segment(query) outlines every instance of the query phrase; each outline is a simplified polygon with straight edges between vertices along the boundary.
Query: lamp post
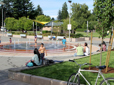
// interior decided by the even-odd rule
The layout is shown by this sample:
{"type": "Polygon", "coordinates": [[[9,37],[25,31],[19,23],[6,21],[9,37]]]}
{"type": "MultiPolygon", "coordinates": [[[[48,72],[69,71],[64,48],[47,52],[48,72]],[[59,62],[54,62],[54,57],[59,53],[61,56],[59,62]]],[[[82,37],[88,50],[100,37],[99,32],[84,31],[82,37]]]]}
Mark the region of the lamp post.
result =
{"type": "Polygon", "coordinates": [[[4,26],[3,21],[3,5],[6,3],[1,2],[0,3],[2,6],[2,27],[4,27],[3,24],[4,26]]]}
{"type": "Polygon", "coordinates": [[[51,31],[51,35],[52,37],[53,25],[53,21],[51,22],[52,24],[51,31]]]}
{"type": "MultiPolygon", "coordinates": [[[[68,27],[69,33],[69,43],[70,41],[70,36],[71,24],[70,20],[71,16],[71,8],[69,8],[69,23],[68,27]]],[[[72,0],[68,0],[68,2],[70,3],[70,7],[71,5],[72,0]]]]}

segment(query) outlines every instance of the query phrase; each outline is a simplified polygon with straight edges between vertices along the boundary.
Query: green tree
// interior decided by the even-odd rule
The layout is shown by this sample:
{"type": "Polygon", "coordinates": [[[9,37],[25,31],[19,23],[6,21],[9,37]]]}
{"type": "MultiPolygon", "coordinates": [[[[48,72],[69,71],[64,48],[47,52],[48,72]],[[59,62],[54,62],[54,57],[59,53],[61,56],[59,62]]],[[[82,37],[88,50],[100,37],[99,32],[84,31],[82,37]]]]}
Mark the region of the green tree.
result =
{"type": "MultiPolygon", "coordinates": [[[[100,35],[102,38],[102,43],[103,41],[103,40],[107,34],[107,31],[111,29],[109,29],[111,25],[111,23],[114,19],[114,13],[113,12],[114,8],[113,4],[113,0],[95,0],[94,5],[94,12],[98,20],[97,29],[96,30],[100,35]]],[[[100,64],[101,66],[102,58],[102,51],[101,52],[100,60],[100,64]]],[[[101,48],[102,49],[102,45],[101,48]]]]}
{"type": "Polygon", "coordinates": [[[62,13],[60,9],[58,13],[57,19],[60,21],[62,20],[62,13]]]}
{"type": "Polygon", "coordinates": [[[82,25],[85,21],[86,23],[91,14],[89,10],[88,11],[88,6],[85,4],[81,4],[73,3],[72,6],[72,19],[73,17],[75,21],[78,22],[78,28],[82,28],[82,25]]]}
{"type": "Polygon", "coordinates": [[[24,30],[24,26],[26,21],[27,21],[27,18],[25,17],[21,17],[20,19],[19,17],[19,22],[20,30],[24,30]]]}
{"type": "Polygon", "coordinates": [[[63,5],[62,10],[62,19],[67,19],[68,17],[68,10],[66,1],[63,5]]]}
{"type": "Polygon", "coordinates": [[[32,29],[32,22],[33,24],[32,20],[29,19],[28,18],[24,24],[24,30],[29,31],[32,29]]]}
{"type": "Polygon", "coordinates": [[[39,15],[43,15],[43,11],[41,7],[39,6],[41,5],[38,5],[36,10],[37,14],[37,17],[39,15]]]}
{"type": "MultiPolygon", "coordinates": [[[[77,24],[72,18],[71,21],[71,26],[72,24],[71,29],[74,34],[74,31],[76,31],[78,25],[77,24]]],[[[67,18],[68,19],[64,19],[63,26],[63,28],[66,32],[67,30],[67,26],[69,23],[69,19],[67,18]]]]}
{"type": "Polygon", "coordinates": [[[7,29],[11,31],[16,29],[14,25],[16,24],[16,19],[14,18],[9,18],[11,17],[5,19],[6,27],[7,29]]]}
{"type": "Polygon", "coordinates": [[[37,15],[36,20],[44,22],[48,22],[52,20],[51,19],[50,16],[42,15],[39,16],[38,17],[37,15]]]}
{"type": "Polygon", "coordinates": [[[87,24],[84,22],[82,26],[82,29],[86,29],[87,28],[87,24]]]}

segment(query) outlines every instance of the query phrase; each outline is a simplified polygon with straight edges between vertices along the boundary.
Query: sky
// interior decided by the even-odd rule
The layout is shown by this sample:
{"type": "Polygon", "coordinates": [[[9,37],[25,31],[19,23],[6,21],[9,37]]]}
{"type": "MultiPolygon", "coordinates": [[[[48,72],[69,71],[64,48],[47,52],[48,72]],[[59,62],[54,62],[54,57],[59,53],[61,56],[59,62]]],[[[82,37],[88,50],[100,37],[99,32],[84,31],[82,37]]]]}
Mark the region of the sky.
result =
{"type": "MultiPolygon", "coordinates": [[[[68,0],[31,0],[35,8],[36,7],[37,7],[39,4],[42,9],[43,9],[43,13],[46,15],[50,15],[48,16],[53,17],[56,19],[58,14],[58,11],[62,9],[62,4],[63,6],[64,2],[67,2],[67,5],[69,9],[69,5],[68,0]]],[[[72,3],[77,3],[84,4],[84,2],[87,6],[88,5],[90,11],[91,9],[92,11],[93,7],[94,0],[72,0],[72,3]]],[[[68,9],[68,11],[69,11],[69,10],[68,9]]]]}

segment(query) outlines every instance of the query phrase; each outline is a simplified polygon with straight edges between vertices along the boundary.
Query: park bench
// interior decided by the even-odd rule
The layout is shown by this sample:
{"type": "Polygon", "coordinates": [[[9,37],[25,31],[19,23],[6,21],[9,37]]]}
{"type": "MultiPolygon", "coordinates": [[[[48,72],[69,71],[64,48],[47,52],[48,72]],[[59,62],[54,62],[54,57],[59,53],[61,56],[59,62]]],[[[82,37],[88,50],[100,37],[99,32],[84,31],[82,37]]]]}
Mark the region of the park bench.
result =
{"type": "Polygon", "coordinates": [[[64,36],[57,36],[57,40],[63,40],[64,38],[64,36]]]}
{"type": "Polygon", "coordinates": [[[37,39],[43,39],[43,36],[41,35],[37,35],[37,39]]]}
{"type": "Polygon", "coordinates": [[[26,34],[20,34],[21,38],[26,38],[26,34]]]}
{"type": "Polygon", "coordinates": [[[8,38],[9,37],[12,37],[13,36],[12,33],[7,33],[8,38]]]}
{"type": "Polygon", "coordinates": [[[53,40],[51,39],[56,40],[56,36],[48,36],[49,40],[53,40]]]}

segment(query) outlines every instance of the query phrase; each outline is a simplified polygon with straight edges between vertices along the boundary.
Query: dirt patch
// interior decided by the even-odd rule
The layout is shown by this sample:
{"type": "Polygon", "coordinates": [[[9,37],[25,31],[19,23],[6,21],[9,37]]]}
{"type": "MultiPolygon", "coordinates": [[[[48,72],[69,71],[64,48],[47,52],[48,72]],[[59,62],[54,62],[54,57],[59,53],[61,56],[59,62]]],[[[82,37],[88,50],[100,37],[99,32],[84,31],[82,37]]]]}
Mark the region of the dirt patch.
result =
{"type": "MultiPolygon", "coordinates": [[[[114,68],[108,67],[108,69],[107,73],[104,71],[106,71],[106,67],[105,69],[102,69],[102,73],[105,73],[105,74],[110,73],[114,73],[114,68]]],[[[95,67],[91,67],[90,71],[91,70],[99,70],[99,69],[95,67]]],[[[87,70],[89,70],[89,68],[84,68],[87,70]]]]}

